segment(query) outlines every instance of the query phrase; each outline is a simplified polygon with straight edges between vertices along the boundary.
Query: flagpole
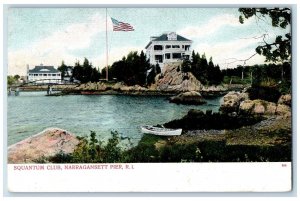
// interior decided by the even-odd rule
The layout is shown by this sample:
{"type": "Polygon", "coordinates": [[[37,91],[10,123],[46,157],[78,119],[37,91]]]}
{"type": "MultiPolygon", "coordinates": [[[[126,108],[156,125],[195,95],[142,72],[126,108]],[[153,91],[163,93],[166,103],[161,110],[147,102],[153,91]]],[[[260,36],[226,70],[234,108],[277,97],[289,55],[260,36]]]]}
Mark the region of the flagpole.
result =
{"type": "Polygon", "coordinates": [[[108,40],[107,25],[107,7],[106,9],[106,81],[108,81],[108,40]]]}

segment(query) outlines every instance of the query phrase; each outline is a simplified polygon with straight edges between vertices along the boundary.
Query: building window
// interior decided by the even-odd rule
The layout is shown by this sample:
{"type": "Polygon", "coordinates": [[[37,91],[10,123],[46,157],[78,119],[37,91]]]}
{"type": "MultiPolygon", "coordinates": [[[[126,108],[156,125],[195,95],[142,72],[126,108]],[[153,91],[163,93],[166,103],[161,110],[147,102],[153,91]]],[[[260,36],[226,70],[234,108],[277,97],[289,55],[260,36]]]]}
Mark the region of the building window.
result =
{"type": "Polygon", "coordinates": [[[38,74],[34,74],[34,76],[38,76],[38,74]]]}
{"type": "Polygon", "coordinates": [[[178,45],[172,45],[172,48],[180,48],[180,46],[178,45]]]}
{"type": "Polygon", "coordinates": [[[48,76],[51,76],[51,74],[48,74],[48,76]]]}
{"type": "Polygon", "coordinates": [[[32,76],[32,74],[29,74],[29,76],[32,76]]]}
{"type": "Polygon", "coordinates": [[[181,53],[173,53],[172,55],[173,59],[181,59],[181,53]]]}
{"type": "Polygon", "coordinates": [[[186,51],[190,49],[190,45],[185,45],[185,49],[186,51]]]}
{"type": "Polygon", "coordinates": [[[167,49],[171,48],[171,45],[166,45],[165,48],[167,49]]]}
{"type": "Polygon", "coordinates": [[[42,76],[44,74],[38,74],[38,76],[42,76]]]}
{"type": "Polygon", "coordinates": [[[56,76],[56,74],[52,74],[52,76],[56,76]]]}
{"type": "Polygon", "coordinates": [[[163,50],[163,46],[161,45],[154,45],[154,50],[163,50]]]}
{"type": "Polygon", "coordinates": [[[155,61],[159,63],[162,63],[163,61],[163,55],[155,55],[155,61]]]}
{"type": "Polygon", "coordinates": [[[171,59],[171,54],[170,53],[166,53],[165,55],[165,59],[171,59]]]}
{"type": "Polygon", "coordinates": [[[43,76],[47,76],[47,74],[43,74],[43,76]]]}

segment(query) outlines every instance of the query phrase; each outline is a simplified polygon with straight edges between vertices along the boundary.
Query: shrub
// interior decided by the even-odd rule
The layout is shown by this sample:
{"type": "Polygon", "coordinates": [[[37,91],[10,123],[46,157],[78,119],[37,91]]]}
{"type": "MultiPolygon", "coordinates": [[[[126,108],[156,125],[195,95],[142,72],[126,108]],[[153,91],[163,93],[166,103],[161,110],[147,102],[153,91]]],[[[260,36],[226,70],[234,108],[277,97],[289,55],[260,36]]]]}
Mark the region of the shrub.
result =
{"type": "Polygon", "coordinates": [[[279,88],[274,87],[258,86],[254,87],[252,87],[247,90],[247,91],[249,94],[249,98],[252,100],[259,99],[277,103],[278,100],[281,95],[281,94],[278,89],[279,88]]]}

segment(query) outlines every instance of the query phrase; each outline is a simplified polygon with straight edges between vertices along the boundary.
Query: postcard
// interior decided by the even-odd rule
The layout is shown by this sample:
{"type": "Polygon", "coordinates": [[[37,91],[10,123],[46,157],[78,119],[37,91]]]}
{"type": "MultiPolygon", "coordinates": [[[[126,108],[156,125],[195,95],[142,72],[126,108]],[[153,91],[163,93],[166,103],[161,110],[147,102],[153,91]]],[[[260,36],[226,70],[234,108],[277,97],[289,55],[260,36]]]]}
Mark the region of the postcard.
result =
{"type": "Polygon", "coordinates": [[[10,193],[25,192],[288,192],[292,190],[292,44],[292,7],[287,6],[277,7],[160,7],[150,8],[117,6],[107,7],[37,7],[7,6],[7,71],[6,96],[7,119],[7,188],[10,193]]]}

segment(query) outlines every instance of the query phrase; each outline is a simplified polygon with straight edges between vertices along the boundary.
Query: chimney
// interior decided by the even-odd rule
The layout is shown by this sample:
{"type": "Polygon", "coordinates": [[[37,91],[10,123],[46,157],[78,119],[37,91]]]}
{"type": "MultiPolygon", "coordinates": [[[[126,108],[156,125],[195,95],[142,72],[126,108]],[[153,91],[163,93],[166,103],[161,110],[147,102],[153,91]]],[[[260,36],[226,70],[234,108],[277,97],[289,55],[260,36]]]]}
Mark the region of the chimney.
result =
{"type": "Polygon", "coordinates": [[[29,72],[29,65],[27,64],[26,66],[27,70],[27,75],[29,72]]]}

